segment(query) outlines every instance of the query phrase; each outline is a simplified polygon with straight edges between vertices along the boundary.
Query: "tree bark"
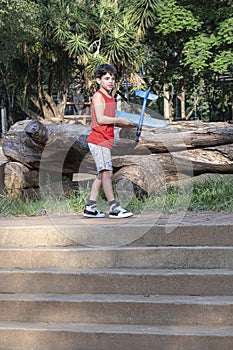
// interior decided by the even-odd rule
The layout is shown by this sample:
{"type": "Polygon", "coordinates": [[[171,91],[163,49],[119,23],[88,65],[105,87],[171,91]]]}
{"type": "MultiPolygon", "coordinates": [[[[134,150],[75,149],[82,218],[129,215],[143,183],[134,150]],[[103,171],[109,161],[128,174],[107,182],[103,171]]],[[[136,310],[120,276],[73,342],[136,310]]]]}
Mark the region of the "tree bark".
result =
{"type": "Polygon", "coordinates": [[[12,191],[20,192],[21,189],[30,188],[38,188],[39,186],[39,174],[37,170],[32,170],[28,168],[22,164],[17,162],[10,162],[6,164],[5,163],[4,174],[4,184],[6,189],[12,191]]]}
{"type": "Polygon", "coordinates": [[[164,105],[164,118],[169,120],[170,116],[170,106],[169,102],[170,100],[170,96],[168,88],[168,85],[166,84],[165,83],[163,87],[164,105]]]}
{"type": "Polygon", "coordinates": [[[186,118],[185,110],[186,112],[185,103],[185,90],[183,86],[182,87],[180,95],[177,95],[177,98],[180,102],[180,114],[181,120],[185,120],[186,118]]]}

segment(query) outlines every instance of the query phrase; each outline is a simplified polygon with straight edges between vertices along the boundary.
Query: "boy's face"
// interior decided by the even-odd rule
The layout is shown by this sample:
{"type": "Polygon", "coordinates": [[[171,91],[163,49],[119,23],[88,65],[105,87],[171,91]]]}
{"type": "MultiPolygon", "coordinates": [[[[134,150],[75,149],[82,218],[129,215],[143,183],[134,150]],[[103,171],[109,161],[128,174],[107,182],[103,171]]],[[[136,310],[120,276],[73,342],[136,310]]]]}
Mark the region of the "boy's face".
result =
{"type": "Polygon", "coordinates": [[[115,84],[115,76],[110,73],[107,73],[101,77],[96,79],[97,83],[101,86],[99,87],[105,90],[109,93],[111,92],[115,84]]]}

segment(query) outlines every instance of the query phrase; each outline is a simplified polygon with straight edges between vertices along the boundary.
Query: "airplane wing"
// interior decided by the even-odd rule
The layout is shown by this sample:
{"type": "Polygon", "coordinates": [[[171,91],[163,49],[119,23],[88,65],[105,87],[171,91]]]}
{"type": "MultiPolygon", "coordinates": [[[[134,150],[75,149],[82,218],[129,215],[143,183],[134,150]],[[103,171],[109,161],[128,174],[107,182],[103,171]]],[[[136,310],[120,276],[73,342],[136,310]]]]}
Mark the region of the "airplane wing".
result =
{"type": "MultiPolygon", "coordinates": [[[[148,117],[145,116],[143,120],[143,126],[145,126],[153,128],[159,128],[164,127],[168,124],[168,120],[164,119],[159,119],[148,117]]],[[[121,112],[117,110],[116,112],[116,116],[120,118],[126,118],[130,120],[136,125],[138,125],[140,119],[140,115],[138,114],[133,114],[125,112],[121,112]]]]}

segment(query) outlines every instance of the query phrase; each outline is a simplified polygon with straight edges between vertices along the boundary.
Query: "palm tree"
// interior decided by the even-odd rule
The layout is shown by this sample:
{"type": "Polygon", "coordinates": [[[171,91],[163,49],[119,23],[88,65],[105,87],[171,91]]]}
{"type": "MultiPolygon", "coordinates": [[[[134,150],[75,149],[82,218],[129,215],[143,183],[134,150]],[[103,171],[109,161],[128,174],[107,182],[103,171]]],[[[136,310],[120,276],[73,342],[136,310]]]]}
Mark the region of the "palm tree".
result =
{"type": "MultiPolygon", "coordinates": [[[[78,65],[82,61],[81,57],[85,55],[88,50],[89,43],[87,33],[88,22],[86,16],[86,9],[82,3],[74,2],[67,0],[60,1],[56,0],[52,0],[41,4],[41,20],[40,24],[41,30],[41,34],[34,46],[30,55],[34,64],[29,68],[36,77],[37,86],[30,81],[31,88],[27,95],[37,108],[43,118],[50,119],[61,119],[64,113],[64,109],[69,93],[69,86],[73,72],[78,65]],[[58,99],[55,102],[54,98],[58,99]]],[[[29,115],[33,116],[33,112],[27,109],[29,115]]]]}

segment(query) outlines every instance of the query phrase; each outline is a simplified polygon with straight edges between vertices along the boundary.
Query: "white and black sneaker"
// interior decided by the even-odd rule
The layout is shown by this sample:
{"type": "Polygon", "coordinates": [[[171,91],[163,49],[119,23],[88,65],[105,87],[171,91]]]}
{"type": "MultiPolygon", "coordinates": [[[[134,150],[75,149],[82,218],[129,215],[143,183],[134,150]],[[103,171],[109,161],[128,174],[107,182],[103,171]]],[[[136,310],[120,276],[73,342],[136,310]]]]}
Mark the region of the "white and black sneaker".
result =
{"type": "Polygon", "coordinates": [[[119,205],[115,206],[114,206],[110,208],[109,217],[110,218],[125,218],[129,217],[133,215],[133,213],[132,213],[127,210],[123,208],[119,205]]]}
{"type": "Polygon", "coordinates": [[[91,218],[101,218],[105,217],[105,213],[104,212],[100,212],[96,207],[96,205],[86,205],[83,213],[83,216],[91,218]]]}

